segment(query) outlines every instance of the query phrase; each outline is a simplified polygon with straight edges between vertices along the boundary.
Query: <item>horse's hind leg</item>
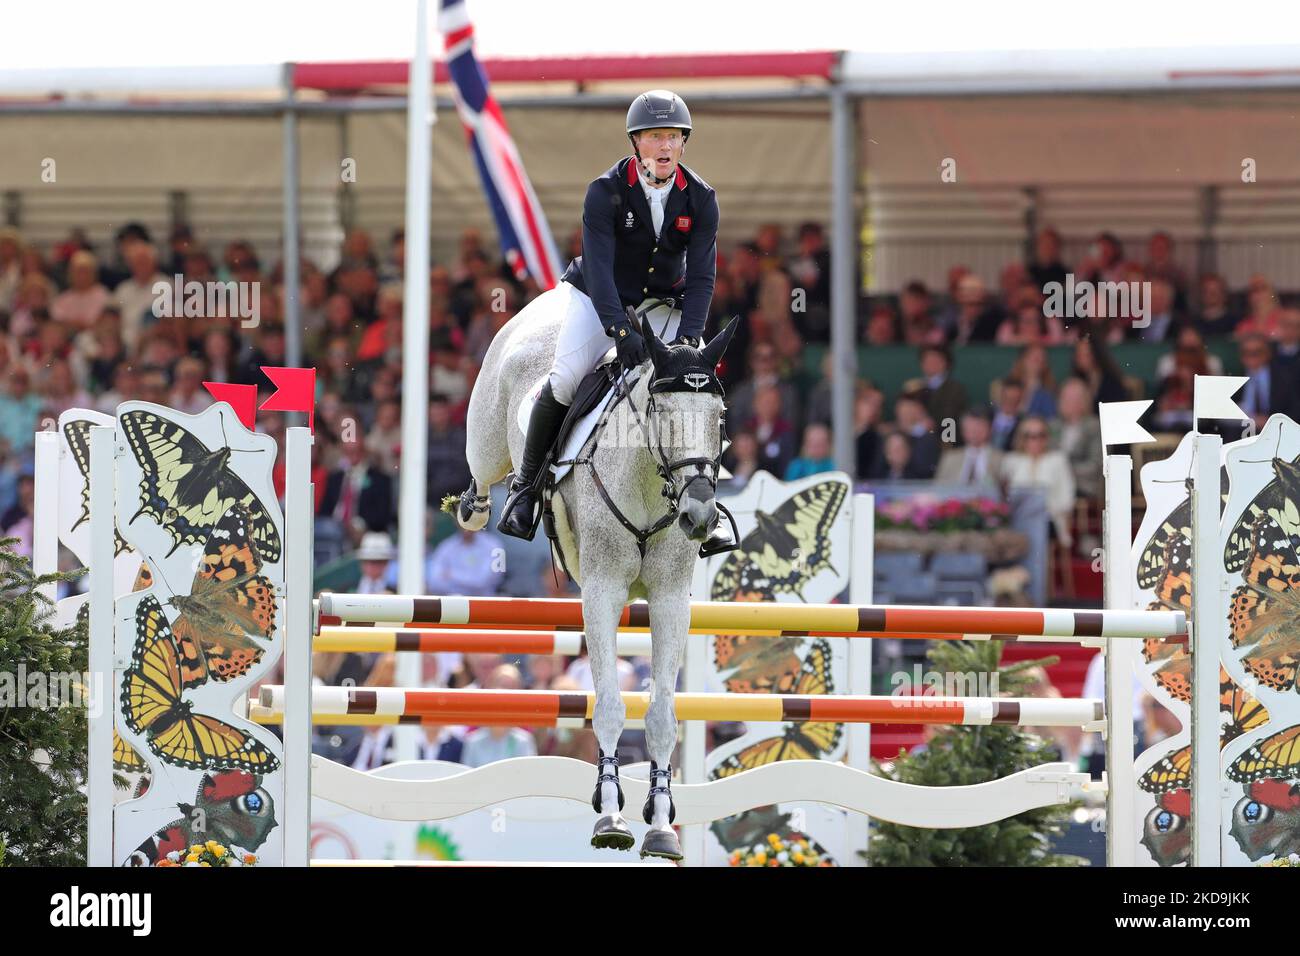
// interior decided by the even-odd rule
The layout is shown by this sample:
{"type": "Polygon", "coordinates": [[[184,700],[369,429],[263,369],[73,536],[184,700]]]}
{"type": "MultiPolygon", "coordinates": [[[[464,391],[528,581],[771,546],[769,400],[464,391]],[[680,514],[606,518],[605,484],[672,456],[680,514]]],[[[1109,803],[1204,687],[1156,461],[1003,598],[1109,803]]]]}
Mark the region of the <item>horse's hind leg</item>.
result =
{"type": "Polygon", "coordinates": [[[482,529],[490,518],[491,505],[489,496],[491,485],[503,479],[512,467],[508,439],[511,426],[508,402],[499,389],[489,390],[487,378],[480,378],[476,383],[467,413],[466,426],[466,458],[472,478],[468,488],[461,494],[456,510],[457,523],[464,529],[474,531],[482,529]]]}
{"type": "Polygon", "coordinates": [[[593,723],[600,751],[599,771],[592,802],[598,817],[591,840],[592,846],[627,850],[633,846],[634,838],[621,814],[624,798],[618,779],[617,747],[625,722],[626,712],[618,682],[616,635],[618,622],[626,597],[626,586],[620,591],[609,582],[591,583],[583,592],[584,625],[596,698],[593,723]]]}

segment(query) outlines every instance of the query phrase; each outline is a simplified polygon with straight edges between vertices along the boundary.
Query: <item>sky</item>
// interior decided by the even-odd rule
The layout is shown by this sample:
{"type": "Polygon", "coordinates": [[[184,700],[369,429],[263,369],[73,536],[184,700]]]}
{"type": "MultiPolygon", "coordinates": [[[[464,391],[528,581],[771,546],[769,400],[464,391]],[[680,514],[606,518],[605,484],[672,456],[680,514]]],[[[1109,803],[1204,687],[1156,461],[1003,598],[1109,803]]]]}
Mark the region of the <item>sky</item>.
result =
{"type": "MultiPolygon", "coordinates": [[[[1204,0],[1095,0],[1054,4],[1040,0],[991,0],[982,4],[952,0],[691,0],[687,3],[634,0],[467,0],[482,57],[504,57],[830,49],[894,52],[1264,45],[1300,42],[1300,19],[1294,0],[1256,0],[1239,6],[1204,0]]],[[[405,59],[411,55],[416,0],[116,0],[40,0],[6,4],[0,59],[6,69],[128,66],[233,65],[340,60],[405,59]]]]}

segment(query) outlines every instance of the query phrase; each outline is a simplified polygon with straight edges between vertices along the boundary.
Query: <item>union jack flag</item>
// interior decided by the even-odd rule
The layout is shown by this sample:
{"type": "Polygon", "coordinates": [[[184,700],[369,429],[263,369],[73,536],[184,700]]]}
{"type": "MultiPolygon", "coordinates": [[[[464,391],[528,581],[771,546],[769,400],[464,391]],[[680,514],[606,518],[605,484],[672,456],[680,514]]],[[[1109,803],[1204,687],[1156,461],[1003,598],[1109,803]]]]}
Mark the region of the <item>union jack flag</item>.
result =
{"type": "Polygon", "coordinates": [[[506,261],[519,280],[531,274],[542,290],[554,288],[563,270],[542,208],[525,173],[523,164],[498,103],[490,92],[488,78],[473,52],[473,29],[463,0],[441,0],[437,26],[443,35],[448,68],[459,113],[498,231],[506,261]]]}

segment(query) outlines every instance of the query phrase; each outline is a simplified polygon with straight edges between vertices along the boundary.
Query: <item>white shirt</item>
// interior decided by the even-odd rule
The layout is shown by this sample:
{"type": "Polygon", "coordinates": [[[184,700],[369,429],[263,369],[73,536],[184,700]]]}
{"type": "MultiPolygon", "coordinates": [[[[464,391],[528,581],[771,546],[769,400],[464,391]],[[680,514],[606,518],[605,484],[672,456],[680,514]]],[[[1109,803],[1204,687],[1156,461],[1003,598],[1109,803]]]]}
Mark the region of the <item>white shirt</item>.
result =
{"type": "Polygon", "coordinates": [[[651,210],[653,225],[656,236],[660,234],[664,218],[664,209],[667,197],[674,184],[672,179],[662,187],[655,187],[649,184],[643,174],[640,178],[641,183],[651,210]]]}

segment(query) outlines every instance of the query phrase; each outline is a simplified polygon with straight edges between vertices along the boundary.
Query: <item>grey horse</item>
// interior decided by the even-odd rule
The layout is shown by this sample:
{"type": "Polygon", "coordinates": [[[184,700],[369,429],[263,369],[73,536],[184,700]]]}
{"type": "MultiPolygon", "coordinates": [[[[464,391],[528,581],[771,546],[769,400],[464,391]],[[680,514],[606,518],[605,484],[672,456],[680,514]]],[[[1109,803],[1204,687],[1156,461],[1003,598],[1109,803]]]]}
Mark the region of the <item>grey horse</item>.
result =
{"type": "MultiPolygon", "coordinates": [[[[627,851],[635,841],[621,813],[624,798],[618,780],[617,746],[627,717],[618,682],[615,632],[625,604],[640,597],[648,600],[653,674],[645,726],[651,765],[650,793],[642,812],[649,827],[640,855],[682,859],[670,791],[671,757],[678,736],[673,694],[688,634],[691,583],[700,545],[719,519],[715,490],[722,443],[723,396],[714,370],[734,332],[735,319],[702,349],[661,343],[648,319],[640,323],[651,357],[625,399],[609,411],[611,423],[617,411],[621,427],[605,426],[584,449],[588,463],[574,466],[558,483],[551,498],[558,541],[569,572],[580,585],[595,695],[594,728],[601,753],[592,805],[598,816],[591,845],[627,851]]],[[[520,404],[551,366],[560,320],[525,308],[499,331],[489,348],[474,386],[467,413],[467,460],[473,481],[459,499],[448,499],[462,528],[480,530],[490,518],[489,488],[518,466],[525,440],[516,420],[520,404]]]]}

